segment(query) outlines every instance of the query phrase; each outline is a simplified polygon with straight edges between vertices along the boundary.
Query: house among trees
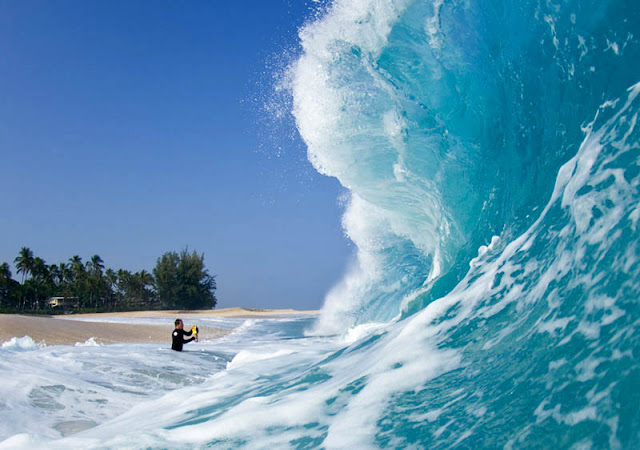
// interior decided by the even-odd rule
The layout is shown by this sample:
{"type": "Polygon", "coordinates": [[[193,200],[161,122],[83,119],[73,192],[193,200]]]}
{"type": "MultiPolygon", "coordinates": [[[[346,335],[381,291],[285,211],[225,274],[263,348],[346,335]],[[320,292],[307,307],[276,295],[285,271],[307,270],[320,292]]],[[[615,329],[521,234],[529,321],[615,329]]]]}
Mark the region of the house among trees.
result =
{"type": "Polygon", "coordinates": [[[66,297],[56,296],[54,297],[50,297],[47,301],[48,306],[52,308],[79,308],[79,301],[78,297],[66,297]]]}

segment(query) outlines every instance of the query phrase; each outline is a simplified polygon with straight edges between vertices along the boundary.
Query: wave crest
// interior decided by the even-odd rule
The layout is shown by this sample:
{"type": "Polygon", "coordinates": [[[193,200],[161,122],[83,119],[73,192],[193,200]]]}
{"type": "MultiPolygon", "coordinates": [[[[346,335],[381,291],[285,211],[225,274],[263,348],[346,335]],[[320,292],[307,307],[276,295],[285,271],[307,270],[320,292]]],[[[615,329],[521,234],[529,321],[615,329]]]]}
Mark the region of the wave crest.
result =
{"type": "Polygon", "coordinates": [[[324,17],[306,26],[300,33],[303,54],[292,68],[293,112],[311,162],[320,173],[337,178],[351,195],[343,221],[345,233],[357,245],[357,262],[340,285],[328,295],[321,322],[349,324],[389,320],[404,312],[413,312],[446,293],[464,277],[478,248],[497,235],[509,240],[527,230],[550,198],[557,170],[575,154],[584,135],[579,125],[590,118],[605,96],[613,99],[636,79],[626,63],[639,51],[632,33],[635,13],[617,14],[624,3],[611,1],[607,9],[595,1],[586,6],[574,1],[556,5],[527,1],[512,5],[486,1],[475,2],[342,0],[333,3],[324,17]],[[626,39],[624,59],[620,51],[622,39],[626,39]]]}

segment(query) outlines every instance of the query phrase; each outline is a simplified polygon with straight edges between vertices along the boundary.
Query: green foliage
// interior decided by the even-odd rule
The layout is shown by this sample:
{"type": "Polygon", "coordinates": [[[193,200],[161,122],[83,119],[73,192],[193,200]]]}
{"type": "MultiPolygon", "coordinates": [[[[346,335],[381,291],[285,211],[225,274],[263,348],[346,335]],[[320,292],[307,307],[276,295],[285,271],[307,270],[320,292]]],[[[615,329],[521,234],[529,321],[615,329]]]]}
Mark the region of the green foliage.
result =
{"type": "Polygon", "coordinates": [[[215,296],[216,283],[215,278],[209,274],[204,264],[204,254],[198,255],[196,251],[189,253],[188,249],[184,249],[179,255],[175,252],[167,252],[159,258],[153,272],[155,279],[155,288],[162,307],[173,309],[206,309],[215,307],[217,300],[215,296]]]}
{"type": "Polygon", "coordinates": [[[155,279],[155,287],[161,304],[168,309],[177,309],[178,300],[180,297],[180,290],[178,274],[178,265],[180,261],[179,255],[175,252],[167,252],[158,258],[156,266],[153,270],[153,274],[155,279]]]}
{"type": "Polygon", "coordinates": [[[215,278],[209,274],[204,264],[204,256],[184,249],[181,253],[167,252],[159,258],[152,274],[144,270],[133,273],[122,269],[114,270],[106,267],[100,255],[94,255],[84,264],[80,256],[75,255],[66,263],[48,265],[39,257],[35,257],[29,248],[23,247],[14,261],[17,273],[23,277],[21,283],[13,279],[9,264],[5,263],[0,264],[0,312],[60,313],[70,311],[118,311],[168,308],[179,309],[208,309],[216,306],[215,291],[216,287],[215,278]],[[62,297],[64,306],[52,307],[47,303],[50,297],[62,297]]]}
{"type": "Polygon", "coordinates": [[[18,293],[19,283],[18,283],[10,277],[12,276],[9,265],[5,262],[0,265],[0,307],[5,308],[16,308],[18,305],[18,293]]]}

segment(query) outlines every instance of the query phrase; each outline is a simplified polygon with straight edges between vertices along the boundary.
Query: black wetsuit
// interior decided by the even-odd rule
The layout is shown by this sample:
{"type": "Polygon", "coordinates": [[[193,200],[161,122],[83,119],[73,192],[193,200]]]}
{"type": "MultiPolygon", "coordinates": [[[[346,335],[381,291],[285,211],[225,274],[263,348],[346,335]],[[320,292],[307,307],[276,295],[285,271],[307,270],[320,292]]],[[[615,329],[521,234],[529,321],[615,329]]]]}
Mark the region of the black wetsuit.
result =
{"type": "Polygon", "coordinates": [[[175,329],[172,334],[172,349],[178,351],[182,351],[183,345],[185,343],[192,342],[190,341],[196,340],[194,336],[187,340],[184,340],[184,336],[192,336],[192,330],[186,331],[179,329],[175,329]]]}

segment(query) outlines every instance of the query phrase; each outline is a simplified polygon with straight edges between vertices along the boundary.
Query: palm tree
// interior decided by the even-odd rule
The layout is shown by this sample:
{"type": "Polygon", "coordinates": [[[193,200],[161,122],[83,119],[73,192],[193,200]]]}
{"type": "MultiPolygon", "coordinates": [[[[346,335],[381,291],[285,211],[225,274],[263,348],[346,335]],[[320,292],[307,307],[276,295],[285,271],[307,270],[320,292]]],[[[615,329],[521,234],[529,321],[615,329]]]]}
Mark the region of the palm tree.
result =
{"type": "Polygon", "coordinates": [[[91,261],[86,264],[88,272],[91,274],[90,285],[90,300],[94,305],[97,309],[98,302],[104,284],[103,281],[103,270],[105,266],[103,261],[99,255],[96,254],[92,256],[91,261]]]}
{"type": "Polygon", "coordinates": [[[10,279],[11,279],[12,273],[11,275],[10,267],[8,263],[4,262],[5,263],[0,264],[0,281],[6,281],[10,279]]]}
{"type": "Polygon", "coordinates": [[[70,297],[73,295],[71,290],[71,286],[73,282],[73,272],[69,264],[63,263],[59,263],[57,271],[58,283],[58,288],[59,294],[65,297],[70,297]]]}
{"type": "Polygon", "coordinates": [[[130,306],[130,301],[132,297],[132,276],[131,272],[123,269],[119,269],[116,273],[117,277],[117,282],[118,296],[125,301],[126,306],[130,306]]]}
{"type": "Polygon", "coordinates": [[[39,282],[46,282],[50,275],[49,267],[48,267],[43,259],[39,257],[35,257],[33,260],[33,264],[32,273],[34,279],[39,282]]]}
{"type": "Polygon", "coordinates": [[[83,302],[86,297],[84,297],[87,287],[86,272],[80,256],[76,255],[69,259],[70,266],[72,275],[72,290],[75,296],[79,298],[83,302]]]}
{"type": "Polygon", "coordinates": [[[114,310],[117,308],[117,302],[118,298],[115,292],[117,290],[118,282],[118,277],[116,272],[110,268],[105,271],[105,277],[108,284],[108,293],[111,300],[113,304],[112,306],[114,310]]]}
{"type": "Polygon", "coordinates": [[[58,286],[62,283],[62,275],[60,271],[60,268],[55,264],[51,264],[49,267],[49,272],[52,280],[55,285],[58,286]]]}
{"type": "Polygon", "coordinates": [[[62,264],[59,265],[53,264],[49,266],[49,270],[53,289],[53,295],[64,295],[62,294],[64,287],[64,271],[63,273],[64,265],[62,264]]]}
{"type": "Polygon", "coordinates": [[[32,284],[33,298],[33,308],[38,310],[40,301],[45,299],[51,292],[53,285],[53,281],[51,275],[50,268],[43,259],[38,256],[33,259],[32,279],[28,281],[32,284]]]}
{"type": "Polygon", "coordinates": [[[96,254],[92,256],[90,264],[86,263],[90,266],[90,269],[95,273],[99,273],[101,276],[104,269],[104,262],[100,256],[96,254]]]}
{"type": "Polygon", "coordinates": [[[17,273],[22,274],[22,283],[24,283],[25,278],[32,272],[33,268],[34,260],[33,253],[30,249],[26,247],[22,247],[20,251],[19,256],[15,258],[14,262],[17,269],[17,273]]]}
{"type": "Polygon", "coordinates": [[[9,264],[5,262],[0,265],[0,304],[4,304],[6,301],[9,306],[11,306],[9,301],[13,296],[12,291],[17,283],[10,277],[12,276],[9,264]]]}
{"type": "Polygon", "coordinates": [[[155,281],[153,275],[145,270],[139,271],[139,279],[141,283],[142,287],[142,292],[144,303],[149,306],[153,306],[154,298],[154,293],[153,289],[155,284],[155,281]]]}
{"type": "Polygon", "coordinates": [[[144,287],[149,286],[147,285],[152,285],[154,280],[152,275],[144,269],[139,272],[136,273],[144,287]]]}
{"type": "Polygon", "coordinates": [[[148,304],[151,299],[152,295],[152,291],[147,287],[152,287],[154,282],[153,276],[148,272],[145,269],[132,275],[130,285],[131,289],[131,293],[136,300],[143,305],[148,304]]]}
{"type": "Polygon", "coordinates": [[[84,271],[84,268],[82,264],[82,259],[79,255],[74,255],[73,257],[69,259],[70,266],[73,272],[75,278],[77,275],[84,271]]]}
{"type": "Polygon", "coordinates": [[[64,282],[69,283],[72,281],[73,275],[70,265],[60,262],[58,268],[59,266],[59,271],[61,275],[61,281],[64,282]]]}
{"type": "Polygon", "coordinates": [[[18,274],[22,274],[22,285],[20,289],[21,293],[21,309],[24,309],[25,303],[25,291],[24,286],[25,278],[32,272],[33,268],[33,261],[34,263],[33,253],[30,249],[26,247],[22,247],[20,251],[19,256],[15,258],[14,262],[16,266],[18,274]]]}

